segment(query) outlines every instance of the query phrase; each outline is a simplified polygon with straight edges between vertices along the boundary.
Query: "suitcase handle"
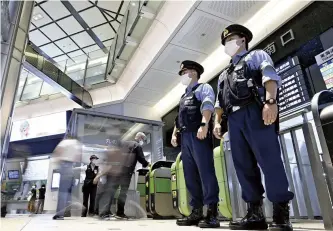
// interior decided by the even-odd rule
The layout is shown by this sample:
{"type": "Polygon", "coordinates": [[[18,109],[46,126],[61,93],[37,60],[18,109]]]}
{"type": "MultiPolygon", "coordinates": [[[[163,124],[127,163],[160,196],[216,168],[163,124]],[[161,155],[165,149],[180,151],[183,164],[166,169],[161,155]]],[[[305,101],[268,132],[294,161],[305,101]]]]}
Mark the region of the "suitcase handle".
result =
{"type": "Polygon", "coordinates": [[[137,172],[138,172],[140,176],[142,176],[146,175],[149,171],[148,169],[138,169],[137,172]]]}
{"type": "Polygon", "coordinates": [[[150,171],[154,171],[152,170],[157,169],[162,167],[171,168],[171,167],[174,162],[168,161],[159,161],[155,162],[152,166],[150,171]]]}

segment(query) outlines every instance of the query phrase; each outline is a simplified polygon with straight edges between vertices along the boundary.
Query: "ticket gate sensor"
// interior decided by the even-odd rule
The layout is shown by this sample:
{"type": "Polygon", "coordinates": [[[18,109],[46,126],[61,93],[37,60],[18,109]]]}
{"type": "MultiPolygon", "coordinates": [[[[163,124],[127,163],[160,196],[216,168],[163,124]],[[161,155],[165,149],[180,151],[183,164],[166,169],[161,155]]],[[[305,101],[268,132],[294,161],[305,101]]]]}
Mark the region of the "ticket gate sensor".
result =
{"type": "MultiPolygon", "coordinates": [[[[322,150],[322,162],[324,170],[329,193],[330,195],[331,203],[327,205],[327,212],[325,208],[321,208],[325,225],[325,229],[327,227],[333,229],[333,163],[333,101],[333,91],[325,90],[314,95],[314,96],[311,102],[311,108],[313,115],[314,120],[320,143],[322,150]]],[[[320,197],[320,195],[317,196],[320,197]]]]}

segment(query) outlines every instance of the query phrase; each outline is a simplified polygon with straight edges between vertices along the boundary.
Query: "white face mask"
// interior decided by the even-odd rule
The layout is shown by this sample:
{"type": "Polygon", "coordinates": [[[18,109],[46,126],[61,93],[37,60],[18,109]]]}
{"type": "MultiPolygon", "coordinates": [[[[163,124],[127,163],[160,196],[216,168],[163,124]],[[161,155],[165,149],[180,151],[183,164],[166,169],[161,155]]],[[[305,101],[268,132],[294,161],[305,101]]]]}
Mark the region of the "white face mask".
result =
{"type": "Polygon", "coordinates": [[[141,146],[145,143],[141,140],[139,142],[140,147],[141,146]]]}
{"type": "Polygon", "coordinates": [[[188,73],[181,76],[181,83],[186,86],[188,86],[190,83],[192,79],[190,77],[188,73]]]}
{"type": "Polygon", "coordinates": [[[240,40],[236,39],[234,40],[232,40],[225,43],[225,53],[232,57],[233,56],[236,54],[240,47],[241,46],[236,43],[240,40]]]}

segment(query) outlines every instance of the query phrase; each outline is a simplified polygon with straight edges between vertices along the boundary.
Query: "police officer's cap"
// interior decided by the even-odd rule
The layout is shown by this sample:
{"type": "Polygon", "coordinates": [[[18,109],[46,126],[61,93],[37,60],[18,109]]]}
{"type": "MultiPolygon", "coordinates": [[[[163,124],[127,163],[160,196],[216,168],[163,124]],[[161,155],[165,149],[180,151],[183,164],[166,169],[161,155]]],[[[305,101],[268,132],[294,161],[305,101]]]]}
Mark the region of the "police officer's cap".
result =
{"type": "Polygon", "coordinates": [[[197,71],[199,75],[203,74],[204,70],[203,66],[196,62],[188,60],[186,60],[182,62],[180,68],[179,75],[183,75],[182,74],[183,71],[188,69],[195,70],[197,71]]]}
{"type": "Polygon", "coordinates": [[[246,42],[248,43],[252,40],[253,36],[252,32],[247,28],[241,25],[237,24],[233,24],[226,27],[222,33],[221,37],[221,41],[222,45],[225,45],[225,41],[227,37],[237,34],[238,35],[244,36],[246,38],[246,42]]]}
{"type": "Polygon", "coordinates": [[[95,155],[91,155],[90,158],[90,160],[94,159],[98,160],[99,158],[95,155]]]}

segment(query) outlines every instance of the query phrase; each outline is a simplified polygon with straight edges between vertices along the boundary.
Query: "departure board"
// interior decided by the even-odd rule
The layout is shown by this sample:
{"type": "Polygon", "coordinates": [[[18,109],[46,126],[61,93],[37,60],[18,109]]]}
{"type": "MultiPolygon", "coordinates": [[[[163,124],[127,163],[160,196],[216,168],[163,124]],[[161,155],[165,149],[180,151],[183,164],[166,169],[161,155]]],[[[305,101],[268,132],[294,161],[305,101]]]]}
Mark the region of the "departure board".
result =
{"type": "Polygon", "coordinates": [[[300,65],[298,57],[294,57],[289,59],[281,64],[276,66],[277,73],[281,76],[282,81],[282,85],[279,90],[279,99],[280,111],[279,109],[280,114],[286,112],[302,105],[310,101],[309,93],[306,86],[304,74],[301,65],[300,65]]]}
{"type": "Polygon", "coordinates": [[[327,89],[333,89],[333,47],[332,47],[328,49],[316,56],[316,61],[319,67],[325,83],[327,89]]]}

